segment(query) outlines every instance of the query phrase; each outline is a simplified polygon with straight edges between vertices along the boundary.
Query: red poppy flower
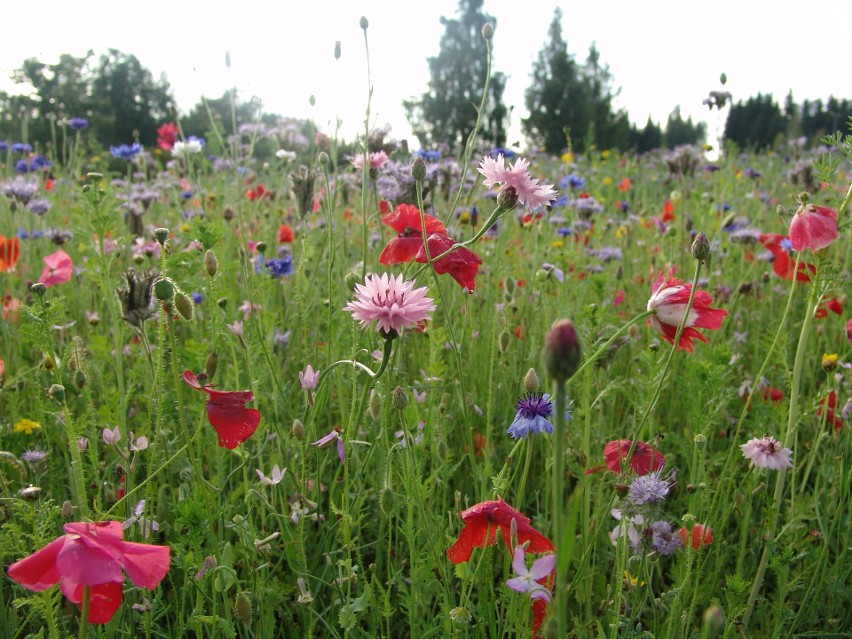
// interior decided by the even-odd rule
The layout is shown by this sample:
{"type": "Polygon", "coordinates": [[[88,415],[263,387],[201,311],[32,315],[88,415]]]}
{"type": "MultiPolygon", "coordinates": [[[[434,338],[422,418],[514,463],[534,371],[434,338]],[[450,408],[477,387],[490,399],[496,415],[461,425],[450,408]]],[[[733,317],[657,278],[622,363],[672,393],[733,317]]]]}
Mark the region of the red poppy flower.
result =
{"type": "MultiPolygon", "coordinates": [[[[441,274],[449,273],[461,286],[471,292],[475,290],[475,278],[482,260],[475,253],[463,247],[432,263],[436,273],[441,274]]],[[[457,244],[454,240],[446,236],[435,233],[428,237],[429,254],[433,258],[445,252],[457,244]]],[[[427,263],[426,250],[422,245],[415,258],[418,263],[427,263]]]]}
{"type": "Polygon", "coordinates": [[[835,391],[831,391],[828,396],[823,399],[817,409],[817,416],[821,418],[825,412],[826,421],[828,424],[833,426],[836,432],[840,431],[844,425],[844,421],[835,414],[837,399],[837,395],[835,391]]]}
{"type": "Polygon", "coordinates": [[[157,143],[160,149],[164,151],[170,151],[173,147],[177,139],[178,131],[176,125],[172,123],[166,123],[159,127],[157,131],[158,136],[157,143]]]}
{"type": "MultiPolygon", "coordinates": [[[[666,276],[660,273],[652,288],[652,295],[646,307],[656,313],[649,318],[648,323],[660,333],[667,342],[673,343],[679,326],[683,319],[692,289],[692,283],[685,284],[670,273],[666,276]]],[[[713,330],[719,329],[724,318],[729,313],[725,310],[712,308],[713,297],[705,291],[696,291],[693,297],[693,303],[677,345],[677,349],[693,352],[693,339],[707,342],[707,338],[696,329],[701,328],[713,330]]]]}
{"type": "Polygon", "coordinates": [[[704,524],[696,523],[692,528],[691,533],[685,527],[681,527],[678,532],[684,547],[690,545],[694,550],[698,550],[713,543],[714,539],[712,533],[712,529],[704,524]]]}
{"type": "Polygon", "coordinates": [[[517,543],[520,545],[530,541],[527,552],[542,553],[554,551],[554,546],[550,541],[530,525],[530,520],[499,498],[495,501],[484,501],[460,513],[464,526],[457,540],[447,551],[448,558],[454,564],[468,562],[474,547],[481,548],[492,545],[496,542],[496,534],[499,529],[507,546],[511,544],[511,523],[514,519],[517,530],[517,543]]]}
{"type": "Polygon", "coordinates": [[[664,203],[664,206],[661,219],[662,222],[667,222],[675,220],[674,211],[674,205],[672,201],[667,199],[664,203]]]}
{"type": "Polygon", "coordinates": [[[294,240],[294,231],[288,226],[283,224],[279,226],[278,232],[277,239],[279,243],[292,243],[294,240]]]}
{"type": "Polygon", "coordinates": [[[254,189],[250,189],[246,191],[245,196],[248,200],[254,201],[262,199],[271,197],[271,192],[265,189],[265,188],[262,184],[258,184],[254,189]]]}
{"type": "Polygon", "coordinates": [[[8,570],[8,576],[28,589],[36,592],[45,590],[58,583],[63,594],[81,609],[85,585],[90,587],[89,623],[102,624],[110,620],[121,605],[124,579],[123,568],[133,585],[153,590],[166,575],[170,564],[170,547],[123,541],[123,528],[119,521],[97,523],[69,523],[64,525],[65,534],[33,554],[12,564],[8,570]]]}
{"type": "Polygon", "coordinates": [[[249,438],[255,431],[259,423],[261,416],[260,412],[256,409],[244,407],[246,403],[253,400],[254,396],[252,390],[242,391],[218,391],[208,386],[202,386],[193,372],[186,369],[183,375],[184,381],[196,390],[202,390],[208,394],[207,408],[208,420],[217,432],[219,446],[234,449],[249,438]]]}
{"type": "Polygon", "coordinates": [[[842,317],[844,310],[843,304],[840,299],[836,297],[822,301],[821,303],[814,312],[814,318],[819,319],[826,318],[830,311],[842,317]]]}
{"type": "Polygon", "coordinates": [[[764,247],[772,253],[774,257],[773,263],[773,271],[780,277],[787,280],[793,280],[795,275],[796,281],[805,283],[810,282],[810,276],[816,273],[816,267],[812,264],[799,262],[798,272],[796,272],[796,261],[790,255],[788,251],[781,243],[785,240],[789,240],[786,236],[775,234],[761,234],[758,239],[764,247]]]}
{"type": "MultiPolygon", "coordinates": [[[[409,262],[415,258],[423,245],[420,211],[415,206],[407,204],[400,204],[393,211],[382,217],[383,223],[391,227],[398,233],[397,237],[392,238],[383,250],[379,258],[379,263],[385,265],[391,265],[409,262]]],[[[427,236],[434,234],[447,236],[446,226],[433,216],[424,213],[424,218],[427,236]]]]}
{"type": "Polygon", "coordinates": [[[4,272],[14,268],[19,258],[20,252],[20,243],[18,237],[5,238],[3,235],[0,235],[0,272],[4,272]]]}
{"type": "MultiPolygon", "coordinates": [[[[665,459],[662,453],[644,442],[637,441],[629,460],[630,467],[637,475],[642,476],[662,469],[665,465],[665,459]]],[[[622,460],[626,460],[632,444],[630,439],[609,441],[604,448],[604,455],[606,462],[606,469],[616,473],[622,473],[622,460]]],[[[604,467],[596,467],[588,470],[586,474],[592,474],[604,469],[604,467]]]]}
{"type": "Polygon", "coordinates": [[[815,252],[828,246],[838,237],[837,214],[834,210],[826,207],[804,204],[796,212],[789,227],[791,247],[798,252],[808,249],[815,252]]]}

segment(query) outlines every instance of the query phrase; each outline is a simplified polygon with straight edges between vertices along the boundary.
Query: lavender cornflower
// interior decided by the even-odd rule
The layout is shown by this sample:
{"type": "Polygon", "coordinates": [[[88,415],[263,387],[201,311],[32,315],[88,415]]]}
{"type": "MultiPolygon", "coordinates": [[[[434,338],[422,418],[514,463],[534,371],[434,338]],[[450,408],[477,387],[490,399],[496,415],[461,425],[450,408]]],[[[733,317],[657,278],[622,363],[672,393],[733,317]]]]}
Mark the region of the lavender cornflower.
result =
{"type": "Polygon", "coordinates": [[[666,556],[672,555],[682,547],[682,541],[671,523],[666,521],[656,521],[650,525],[651,537],[651,547],[660,554],[666,556]]]}
{"type": "Polygon", "coordinates": [[[643,505],[649,503],[653,503],[664,500],[668,494],[673,484],[673,482],[661,477],[661,470],[642,476],[635,477],[630,484],[628,498],[636,505],[643,505]]]}
{"type": "MultiPolygon", "coordinates": [[[[531,433],[538,433],[545,432],[549,434],[553,434],[553,425],[549,419],[553,412],[553,405],[550,395],[546,393],[542,395],[535,393],[528,393],[517,401],[517,412],[514,420],[506,432],[514,439],[524,438],[531,433]]],[[[566,414],[566,419],[571,419],[571,414],[566,414]]]]}
{"type": "Polygon", "coordinates": [[[142,146],[138,143],[134,143],[131,145],[124,144],[117,146],[110,146],[110,151],[113,157],[130,161],[142,151],[142,146]]]}
{"type": "Polygon", "coordinates": [[[84,118],[71,118],[69,121],[69,127],[73,130],[82,130],[88,128],[89,124],[88,120],[84,118]]]}
{"type": "Polygon", "coordinates": [[[45,461],[48,456],[48,452],[37,449],[28,449],[21,455],[21,459],[25,462],[33,464],[39,464],[45,461]]]}
{"type": "Polygon", "coordinates": [[[49,211],[51,206],[49,201],[42,198],[38,198],[30,201],[27,205],[27,210],[32,213],[39,216],[43,215],[49,211]]]}
{"type": "Polygon", "coordinates": [[[760,468],[767,468],[773,470],[780,470],[792,467],[792,450],[788,448],[783,448],[781,442],[771,436],[766,436],[762,438],[755,438],[740,446],[744,457],[752,461],[755,467],[760,468]]]}

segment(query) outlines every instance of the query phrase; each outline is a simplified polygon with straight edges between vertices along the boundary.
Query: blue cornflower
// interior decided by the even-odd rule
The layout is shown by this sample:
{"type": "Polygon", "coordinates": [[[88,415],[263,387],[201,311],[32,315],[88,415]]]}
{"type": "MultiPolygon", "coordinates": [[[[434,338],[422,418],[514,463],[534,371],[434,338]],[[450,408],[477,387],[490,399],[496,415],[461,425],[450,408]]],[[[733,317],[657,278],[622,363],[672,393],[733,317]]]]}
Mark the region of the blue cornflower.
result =
{"type": "Polygon", "coordinates": [[[30,165],[30,170],[33,171],[38,169],[45,168],[52,166],[52,162],[44,155],[37,155],[31,160],[30,165]]]}
{"type": "Polygon", "coordinates": [[[651,547],[662,555],[668,556],[673,554],[682,547],[682,541],[671,523],[666,521],[658,521],[651,524],[650,528],[652,535],[651,547]]]}
{"type": "Polygon", "coordinates": [[[20,159],[15,164],[15,168],[16,172],[21,173],[28,173],[32,170],[30,165],[26,160],[20,159]]]}
{"type": "Polygon", "coordinates": [[[277,278],[283,276],[289,276],[293,271],[293,255],[287,255],[280,258],[272,258],[265,261],[264,265],[268,273],[272,277],[277,278]]]}
{"type": "Polygon", "coordinates": [[[665,499],[671,489],[673,482],[661,477],[661,470],[642,476],[635,477],[630,484],[628,497],[634,504],[639,505],[661,501],[665,499]]]}
{"type": "Polygon", "coordinates": [[[510,159],[515,157],[516,153],[512,149],[508,149],[503,147],[496,147],[492,149],[491,155],[495,158],[502,154],[506,159],[510,159]]]}
{"type": "Polygon", "coordinates": [[[30,201],[27,205],[27,210],[30,212],[40,216],[43,215],[49,211],[51,206],[49,201],[42,198],[38,198],[30,201]]]}
{"type": "Polygon", "coordinates": [[[195,305],[200,305],[203,299],[201,294],[197,292],[191,292],[191,297],[195,305]]]}
{"type": "Polygon", "coordinates": [[[31,153],[32,149],[31,145],[27,143],[14,143],[11,147],[13,152],[22,154],[25,153],[31,153]]]}
{"type": "Polygon", "coordinates": [[[559,235],[564,238],[569,236],[572,235],[573,231],[571,227],[569,226],[564,226],[566,227],[561,227],[556,231],[558,235],[559,235]]]}
{"type": "Polygon", "coordinates": [[[73,130],[82,130],[88,128],[89,124],[88,120],[85,118],[71,118],[69,121],[69,127],[73,130]]]}
{"type": "Polygon", "coordinates": [[[568,186],[573,189],[580,189],[585,187],[586,183],[585,179],[572,173],[566,177],[567,185],[568,186]]]}
{"type": "Polygon", "coordinates": [[[427,150],[422,148],[418,150],[417,155],[425,160],[432,161],[438,161],[441,157],[441,150],[427,150]]]}
{"type": "Polygon", "coordinates": [[[129,161],[131,160],[142,151],[142,146],[138,143],[134,143],[131,145],[124,144],[117,146],[110,146],[110,151],[113,157],[129,161]]]}
{"type": "Polygon", "coordinates": [[[562,208],[568,205],[569,201],[568,195],[562,195],[552,202],[551,205],[552,208],[562,208]]]}
{"type": "Polygon", "coordinates": [[[4,153],[8,151],[9,147],[9,144],[7,140],[0,140],[0,152],[4,153]]]}
{"type": "MultiPolygon", "coordinates": [[[[528,434],[545,432],[549,434],[553,434],[553,425],[549,420],[553,412],[553,405],[550,395],[546,393],[542,395],[535,393],[529,393],[517,401],[517,412],[514,420],[506,432],[514,439],[525,438],[528,434]]],[[[565,416],[570,419],[570,414],[565,416]]]]}

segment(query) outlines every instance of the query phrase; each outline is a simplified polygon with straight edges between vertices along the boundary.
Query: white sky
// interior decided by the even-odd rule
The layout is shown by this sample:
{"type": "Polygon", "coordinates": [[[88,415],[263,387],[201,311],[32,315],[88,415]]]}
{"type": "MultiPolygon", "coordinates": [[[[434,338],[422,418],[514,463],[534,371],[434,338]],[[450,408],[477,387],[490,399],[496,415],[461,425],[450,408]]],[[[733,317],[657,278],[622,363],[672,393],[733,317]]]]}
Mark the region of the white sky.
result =
{"type": "MultiPolygon", "coordinates": [[[[5,29],[0,37],[0,89],[14,89],[7,75],[30,56],[54,63],[62,52],[82,56],[90,48],[98,55],[111,47],[137,56],[156,76],[165,72],[181,110],[186,113],[203,95],[219,98],[226,89],[236,85],[245,99],[257,94],[268,111],[288,116],[313,118],[320,128],[331,133],[335,117],[342,118],[342,134],[349,140],[362,131],[367,98],[366,55],[359,17],[367,16],[373,92],[372,124],[391,126],[391,138],[412,138],[400,101],[425,92],[429,76],[426,58],[437,54],[443,29],[440,16],[455,17],[458,0],[291,0],[218,3],[189,0],[150,0],[140,2],[42,0],[35,5],[13,2],[3,9],[5,29]],[[342,58],[336,62],[332,53],[336,39],[342,42],[342,58]],[[225,51],[230,51],[232,67],[225,68],[225,51]],[[316,107],[308,105],[311,94],[316,95],[316,107]]],[[[719,76],[724,71],[728,77],[726,88],[737,100],[768,91],[780,102],[791,88],[796,100],[852,96],[852,84],[844,74],[851,58],[845,34],[852,28],[852,0],[775,1],[721,0],[700,3],[689,0],[592,0],[569,2],[550,0],[485,0],[484,10],[498,19],[494,39],[494,70],[508,74],[505,105],[513,107],[509,143],[521,140],[520,119],[526,115],[523,96],[535,58],[547,39],[547,31],[557,5],[563,9],[563,36],[578,61],[583,61],[593,40],[621,92],[616,105],[626,107],[633,121],[643,125],[649,115],[662,125],[676,104],[685,116],[708,121],[711,138],[718,121],[701,103],[710,90],[720,89],[719,76]]]]}

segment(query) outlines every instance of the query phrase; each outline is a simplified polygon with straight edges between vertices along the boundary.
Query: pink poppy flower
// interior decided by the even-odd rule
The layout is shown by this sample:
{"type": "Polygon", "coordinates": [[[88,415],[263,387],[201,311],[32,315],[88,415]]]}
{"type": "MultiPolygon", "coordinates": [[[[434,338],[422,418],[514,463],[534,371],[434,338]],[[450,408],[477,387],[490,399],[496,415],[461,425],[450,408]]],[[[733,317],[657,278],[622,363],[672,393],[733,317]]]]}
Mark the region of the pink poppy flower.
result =
{"type": "MultiPolygon", "coordinates": [[[[656,313],[649,318],[649,323],[670,343],[674,342],[678,327],[683,319],[692,288],[692,284],[685,284],[670,273],[665,278],[661,272],[652,287],[652,295],[648,302],[647,309],[656,313]]],[[[696,328],[702,328],[714,330],[721,328],[722,319],[728,314],[726,310],[710,308],[713,301],[712,295],[704,291],[697,291],[684,328],[677,345],[677,349],[693,352],[693,340],[709,341],[696,328]]]]}
{"type": "Polygon", "coordinates": [[[207,408],[208,420],[217,432],[219,446],[234,449],[249,438],[255,431],[259,423],[261,416],[260,412],[256,409],[244,407],[246,403],[253,400],[254,396],[252,390],[242,391],[218,391],[209,386],[202,386],[193,372],[186,370],[183,374],[184,381],[196,390],[202,390],[208,395],[207,408]]]}
{"type": "Polygon", "coordinates": [[[39,279],[41,283],[48,287],[68,282],[71,278],[73,270],[73,264],[71,258],[61,249],[43,258],[46,266],[39,279]]]}
{"type": "Polygon", "coordinates": [[[798,209],[791,222],[789,230],[790,240],[793,250],[800,252],[808,249],[812,251],[820,250],[831,244],[838,237],[837,212],[827,207],[817,206],[810,204],[803,204],[798,209]]]}
{"type": "Polygon", "coordinates": [[[90,586],[89,623],[102,624],[110,620],[121,605],[124,579],[123,568],[133,585],[153,590],[167,574],[170,563],[170,547],[123,541],[123,526],[118,520],[98,523],[69,523],[64,525],[65,534],[30,556],[16,562],[9,567],[8,576],[29,590],[43,591],[58,583],[63,594],[73,603],[82,608],[84,586],[90,586]]]}

